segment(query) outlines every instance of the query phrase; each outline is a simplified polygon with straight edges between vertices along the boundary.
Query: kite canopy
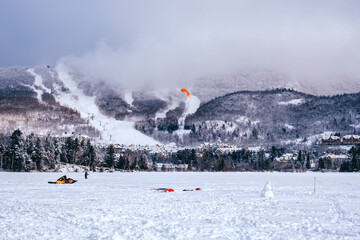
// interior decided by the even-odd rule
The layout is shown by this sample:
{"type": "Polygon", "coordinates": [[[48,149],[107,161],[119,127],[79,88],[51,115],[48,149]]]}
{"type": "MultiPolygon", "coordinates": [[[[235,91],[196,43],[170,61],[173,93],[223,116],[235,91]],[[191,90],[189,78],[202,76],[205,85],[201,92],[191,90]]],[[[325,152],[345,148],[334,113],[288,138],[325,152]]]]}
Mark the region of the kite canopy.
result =
{"type": "Polygon", "coordinates": [[[190,98],[191,96],[188,90],[183,88],[182,90],[181,88],[181,92],[186,92],[187,93],[187,97],[190,98]]]}
{"type": "Polygon", "coordinates": [[[67,178],[65,174],[64,176],[60,177],[56,182],[50,182],[50,181],[47,183],[56,184],[71,184],[76,182],[78,181],[70,178],[67,178]]]}

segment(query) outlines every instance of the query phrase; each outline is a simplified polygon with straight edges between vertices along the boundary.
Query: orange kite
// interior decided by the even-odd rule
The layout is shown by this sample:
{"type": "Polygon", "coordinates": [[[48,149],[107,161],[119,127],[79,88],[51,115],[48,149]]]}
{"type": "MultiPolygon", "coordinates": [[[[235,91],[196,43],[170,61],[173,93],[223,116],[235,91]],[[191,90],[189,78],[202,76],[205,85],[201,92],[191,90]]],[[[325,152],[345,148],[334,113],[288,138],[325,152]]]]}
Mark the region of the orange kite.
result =
{"type": "Polygon", "coordinates": [[[182,90],[181,88],[181,92],[186,92],[187,93],[187,97],[190,98],[191,96],[188,90],[183,88],[182,90]]]}

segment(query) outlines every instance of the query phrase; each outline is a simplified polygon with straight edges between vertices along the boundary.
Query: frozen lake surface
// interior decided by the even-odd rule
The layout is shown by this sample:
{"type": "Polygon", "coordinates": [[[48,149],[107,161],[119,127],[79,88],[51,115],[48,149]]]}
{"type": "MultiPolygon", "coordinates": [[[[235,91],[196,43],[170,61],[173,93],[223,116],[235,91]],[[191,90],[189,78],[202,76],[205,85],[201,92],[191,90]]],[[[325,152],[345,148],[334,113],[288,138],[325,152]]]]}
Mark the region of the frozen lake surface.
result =
{"type": "Polygon", "coordinates": [[[62,173],[10,173],[0,172],[0,239],[360,239],[360,173],[354,173],[140,173],[91,173],[86,181],[82,173],[67,173],[67,177],[78,179],[77,183],[70,185],[48,184],[47,181],[55,181],[62,173]],[[261,198],[260,194],[267,180],[271,181],[274,199],[261,198]],[[156,192],[150,189],[160,187],[174,188],[175,192],[166,193],[156,192]],[[314,176],[322,182],[317,184],[317,192],[313,192],[314,176]],[[185,189],[193,189],[199,186],[203,191],[181,191],[185,189]]]}

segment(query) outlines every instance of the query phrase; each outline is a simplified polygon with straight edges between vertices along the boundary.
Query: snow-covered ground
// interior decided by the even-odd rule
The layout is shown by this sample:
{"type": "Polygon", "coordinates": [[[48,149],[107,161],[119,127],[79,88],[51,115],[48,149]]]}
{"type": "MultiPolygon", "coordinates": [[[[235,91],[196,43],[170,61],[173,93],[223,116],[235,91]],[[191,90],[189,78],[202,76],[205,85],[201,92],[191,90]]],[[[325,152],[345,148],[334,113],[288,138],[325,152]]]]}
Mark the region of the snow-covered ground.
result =
{"type": "Polygon", "coordinates": [[[67,176],[80,181],[71,185],[55,185],[46,183],[60,177],[61,173],[10,173],[0,172],[0,239],[215,239],[360,239],[360,174],[356,173],[145,173],[90,173],[88,180],[84,180],[83,173],[67,173],[67,176]],[[267,180],[271,180],[273,199],[260,198],[260,194],[267,180]],[[158,187],[170,187],[176,190],[172,193],[162,193],[149,190],[158,187]],[[318,180],[316,193],[313,192],[313,182],[315,175],[318,180]],[[185,188],[193,189],[199,186],[203,191],[181,191],[185,188]]]}

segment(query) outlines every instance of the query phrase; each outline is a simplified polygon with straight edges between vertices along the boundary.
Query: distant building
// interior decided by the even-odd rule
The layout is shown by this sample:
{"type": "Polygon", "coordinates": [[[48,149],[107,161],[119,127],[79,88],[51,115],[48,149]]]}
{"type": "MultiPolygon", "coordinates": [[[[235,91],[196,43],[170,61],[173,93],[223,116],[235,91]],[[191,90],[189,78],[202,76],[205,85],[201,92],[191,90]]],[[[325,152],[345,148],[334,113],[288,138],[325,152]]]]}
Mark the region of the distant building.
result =
{"type": "Polygon", "coordinates": [[[351,145],[360,144],[360,136],[358,135],[346,135],[342,137],[343,138],[336,136],[331,136],[328,138],[322,138],[321,143],[325,145],[341,145],[339,144],[346,145],[351,145]]]}
{"type": "Polygon", "coordinates": [[[343,137],[343,144],[349,145],[360,144],[360,136],[358,135],[347,135],[343,137]]]}
{"type": "Polygon", "coordinates": [[[322,138],[322,144],[331,145],[340,145],[341,143],[341,138],[337,136],[331,136],[328,138],[322,138]]]}

